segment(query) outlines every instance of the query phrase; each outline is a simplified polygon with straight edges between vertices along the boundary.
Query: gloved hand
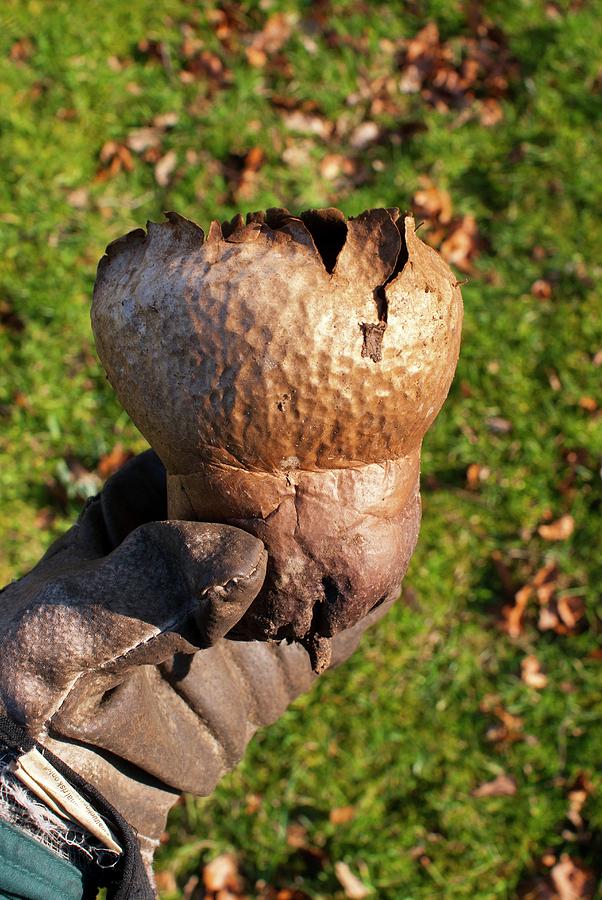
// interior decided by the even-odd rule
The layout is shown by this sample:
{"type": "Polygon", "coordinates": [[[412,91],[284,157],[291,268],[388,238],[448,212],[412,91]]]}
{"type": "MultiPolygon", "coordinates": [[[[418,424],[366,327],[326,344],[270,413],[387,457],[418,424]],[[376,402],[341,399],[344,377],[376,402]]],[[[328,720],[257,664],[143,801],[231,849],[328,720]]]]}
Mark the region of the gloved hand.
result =
{"type": "MultiPolygon", "coordinates": [[[[152,450],[125,465],[87,505],[75,526],[54,544],[33,571],[0,592],[0,713],[26,728],[28,734],[96,788],[136,830],[146,861],[151,859],[170,807],[182,791],[203,795],[210,793],[221,776],[237,764],[256,729],[277,720],[293,698],[310,687],[315,678],[307,652],[300,646],[223,640],[247,609],[262,585],[267,557],[260,540],[227,525],[166,521],[165,469],[152,450]]],[[[395,598],[390,598],[354,627],[334,638],[333,665],[353,653],[365,628],[386,612],[395,598]]]]}

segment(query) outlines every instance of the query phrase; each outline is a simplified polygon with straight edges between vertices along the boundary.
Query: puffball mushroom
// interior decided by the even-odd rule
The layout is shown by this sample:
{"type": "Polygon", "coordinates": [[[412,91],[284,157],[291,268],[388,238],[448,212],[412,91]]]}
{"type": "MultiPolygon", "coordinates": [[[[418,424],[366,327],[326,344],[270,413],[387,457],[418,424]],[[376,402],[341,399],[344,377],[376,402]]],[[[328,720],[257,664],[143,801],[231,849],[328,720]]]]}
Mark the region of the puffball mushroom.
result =
{"type": "Polygon", "coordinates": [[[373,209],[348,219],[337,209],[311,210],[296,216],[283,209],[273,209],[221,224],[212,222],[206,239],[200,226],[174,213],[110,244],[99,266],[92,308],[92,322],[99,356],[123,406],[167,467],[169,518],[231,523],[261,538],[269,553],[268,573],[263,589],[230,637],[242,639],[299,640],[309,649],[316,672],[329,665],[331,636],[359,621],[373,607],[397,594],[417,539],[420,517],[419,472],[421,441],[447,396],[458,358],[463,303],[456,278],[436,251],[416,237],[413,218],[393,209],[373,209]]]}

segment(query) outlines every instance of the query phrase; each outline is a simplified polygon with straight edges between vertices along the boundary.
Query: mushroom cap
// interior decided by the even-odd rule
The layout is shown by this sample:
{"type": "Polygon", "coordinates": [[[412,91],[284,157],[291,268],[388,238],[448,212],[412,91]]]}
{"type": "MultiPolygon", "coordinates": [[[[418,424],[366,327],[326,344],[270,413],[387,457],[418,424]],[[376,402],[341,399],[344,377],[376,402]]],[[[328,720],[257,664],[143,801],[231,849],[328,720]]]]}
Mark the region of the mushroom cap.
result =
{"type": "Polygon", "coordinates": [[[99,265],[92,308],[92,323],[99,355],[121,403],[172,473],[192,473],[206,465],[242,469],[250,472],[317,471],[379,463],[413,453],[442,406],[453,377],[459,351],[462,314],[461,292],[452,272],[437,253],[416,236],[412,216],[400,217],[398,210],[374,209],[347,220],[339,210],[313,210],[294,217],[285,209],[240,216],[223,226],[213,222],[206,238],[200,226],[172,212],[165,221],[131,233],[110,245],[99,265]]]}

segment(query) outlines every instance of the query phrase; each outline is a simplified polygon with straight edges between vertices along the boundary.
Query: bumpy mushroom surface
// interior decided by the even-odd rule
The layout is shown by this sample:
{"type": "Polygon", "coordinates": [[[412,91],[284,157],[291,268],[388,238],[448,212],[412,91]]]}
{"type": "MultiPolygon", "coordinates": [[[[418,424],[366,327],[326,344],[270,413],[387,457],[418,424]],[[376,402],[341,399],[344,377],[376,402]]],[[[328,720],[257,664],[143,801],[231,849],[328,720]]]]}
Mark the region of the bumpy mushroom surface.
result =
{"type": "Polygon", "coordinates": [[[170,517],[234,523],[264,540],[269,554],[267,583],[233,637],[302,640],[311,650],[317,670],[328,663],[329,637],[359,620],[373,605],[397,593],[417,538],[420,517],[419,464],[421,441],[445,400],[455,370],[460,344],[462,301],[456,278],[437,253],[415,236],[413,219],[394,209],[373,209],[347,220],[337,209],[312,210],[295,216],[279,208],[211,225],[206,240],[202,228],[174,213],[109,245],[98,270],[91,316],[99,355],[120,400],[167,467],[170,517]]]}

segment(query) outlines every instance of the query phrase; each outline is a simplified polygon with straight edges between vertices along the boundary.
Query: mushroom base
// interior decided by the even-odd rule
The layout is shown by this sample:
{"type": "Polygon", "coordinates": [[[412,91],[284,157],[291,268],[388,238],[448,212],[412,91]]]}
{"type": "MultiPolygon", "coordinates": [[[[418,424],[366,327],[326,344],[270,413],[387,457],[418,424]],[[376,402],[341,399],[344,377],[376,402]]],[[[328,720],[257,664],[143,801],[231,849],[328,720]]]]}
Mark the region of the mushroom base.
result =
{"type": "Polygon", "coordinates": [[[419,483],[420,448],[412,454],[386,463],[322,471],[291,470],[274,473],[257,473],[209,464],[197,472],[186,474],[168,474],[168,511],[171,519],[219,522],[234,525],[260,538],[268,549],[268,570],[263,589],[229,637],[242,640],[296,640],[307,646],[315,671],[326,669],[330,661],[330,639],[339,632],[354,625],[375,606],[397,595],[417,540],[421,513],[419,483]]]}

